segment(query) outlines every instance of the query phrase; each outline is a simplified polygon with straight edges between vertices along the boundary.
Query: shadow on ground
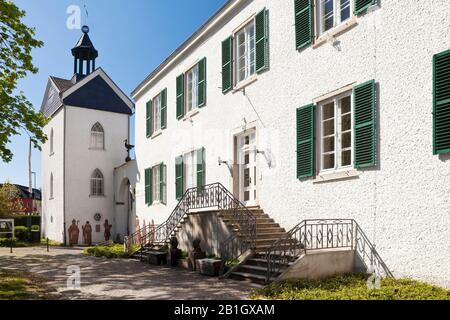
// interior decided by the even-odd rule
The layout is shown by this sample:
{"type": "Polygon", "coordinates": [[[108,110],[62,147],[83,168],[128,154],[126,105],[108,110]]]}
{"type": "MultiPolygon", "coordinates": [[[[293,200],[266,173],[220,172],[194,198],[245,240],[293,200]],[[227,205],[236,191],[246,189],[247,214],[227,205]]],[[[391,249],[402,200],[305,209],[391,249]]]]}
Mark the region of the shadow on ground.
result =
{"type": "Polygon", "coordinates": [[[0,251],[0,268],[28,271],[46,278],[49,286],[56,288],[60,295],[60,299],[176,299],[189,300],[206,299],[210,300],[217,299],[247,299],[249,291],[256,286],[251,284],[227,279],[221,281],[216,278],[202,276],[197,273],[175,268],[149,265],[135,260],[115,259],[111,260],[84,256],[79,249],[53,248],[50,253],[46,253],[44,249],[27,252],[25,247],[22,251],[16,248],[15,253],[11,254],[0,251]],[[71,266],[78,266],[81,271],[81,287],[76,289],[66,287],[69,274],[66,269],[71,266]]]}

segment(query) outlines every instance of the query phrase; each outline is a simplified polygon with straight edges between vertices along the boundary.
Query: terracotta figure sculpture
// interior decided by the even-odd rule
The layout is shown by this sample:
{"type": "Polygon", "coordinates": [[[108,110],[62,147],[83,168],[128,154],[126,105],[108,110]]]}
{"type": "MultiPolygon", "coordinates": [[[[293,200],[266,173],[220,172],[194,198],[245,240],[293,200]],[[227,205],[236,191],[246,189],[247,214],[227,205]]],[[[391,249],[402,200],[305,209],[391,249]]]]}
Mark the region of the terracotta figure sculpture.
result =
{"type": "Polygon", "coordinates": [[[84,243],[90,246],[91,244],[92,246],[92,227],[89,222],[88,220],[85,225],[82,227],[84,240],[84,243]]]}
{"type": "Polygon", "coordinates": [[[75,218],[74,220],[73,218],[72,223],[68,230],[69,236],[69,244],[70,246],[78,244],[79,234],[80,231],[77,224],[75,218]]]}
{"type": "Polygon", "coordinates": [[[105,229],[104,233],[105,241],[109,241],[111,237],[111,232],[112,224],[109,224],[109,223],[108,219],[105,219],[104,227],[105,229]]]}

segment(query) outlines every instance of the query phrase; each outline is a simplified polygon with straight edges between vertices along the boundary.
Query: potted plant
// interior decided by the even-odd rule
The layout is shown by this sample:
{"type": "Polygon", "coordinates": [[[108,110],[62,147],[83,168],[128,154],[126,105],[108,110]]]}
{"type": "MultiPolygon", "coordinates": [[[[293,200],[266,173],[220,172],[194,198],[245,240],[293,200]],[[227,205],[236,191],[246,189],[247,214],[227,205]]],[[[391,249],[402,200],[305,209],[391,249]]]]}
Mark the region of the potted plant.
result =
{"type": "Polygon", "coordinates": [[[190,262],[188,258],[188,252],[184,251],[182,251],[180,257],[178,261],[178,266],[184,269],[188,269],[187,270],[191,269],[190,264],[190,262]]]}

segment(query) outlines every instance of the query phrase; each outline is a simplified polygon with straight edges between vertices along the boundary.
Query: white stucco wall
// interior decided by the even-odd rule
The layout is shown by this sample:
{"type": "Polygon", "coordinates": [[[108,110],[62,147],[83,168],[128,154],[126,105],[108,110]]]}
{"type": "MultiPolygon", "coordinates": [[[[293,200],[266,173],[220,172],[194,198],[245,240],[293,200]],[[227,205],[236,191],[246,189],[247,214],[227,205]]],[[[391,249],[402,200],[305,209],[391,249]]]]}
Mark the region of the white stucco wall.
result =
{"type": "Polygon", "coordinates": [[[42,183],[42,220],[43,236],[62,243],[63,241],[63,214],[64,192],[63,188],[64,176],[64,168],[63,164],[64,154],[64,110],[62,107],[42,130],[47,135],[48,139],[42,146],[41,156],[42,170],[42,175],[41,179],[42,183]],[[54,140],[53,154],[50,153],[50,133],[53,128],[54,140]],[[53,173],[53,186],[54,193],[53,199],[50,199],[50,177],[53,173]]]}
{"type": "MultiPolygon", "coordinates": [[[[104,231],[103,224],[107,218],[111,224],[115,225],[114,218],[115,203],[114,194],[114,168],[123,163],[127,155],[124,146],[124,140],[128,138],[128,115],[83,108],[67,106],[66,151],[65,163],[66,167],[66,179],[65,183],[66,193],[65,205],[66,215],[66,229],[70,226],[72,219],[79,220],[79,228],[89,221],[93,228],[92,239],[93,243],[104,241],[104,231]],[[90,130],[97,121],[103,126],[105,137],[105,150],[90,150],[90,130]],[[104,175],[104,196],[96,197],[90,195],[90,177],[97,167],[104,175]],[[100,213],[103,218],[97,223],[94,218],[95,213],[100,213]],[[101,232],[96,232],[95,227],[99,223],[101,232]]],[[[82,233],[78,243],[82,243],[82,233]]]]}
{"type": "Polygon", "coordinates": [[[366,232],[396,277],[412,277],[450,287],[450,202],[450,157],[432,155],[432,55],[450,49],[450,3],[446,0],[422,1],[405,1],[383,0],[379,8],[357,19],[357,25],[339,36],[340,51],[328,43],[316,48],[309,47],[299,52],[295,50],[293,1],[254,0],[242,2],[249,3],[201,42],[195,49],[191,50],[160,78],[155,80],[136,100],[136,152],[138,169],[142,177],[136,187],[137,213],[140,219],[164,221],[176,205],[174,161],[176,156],[190,149],[206,147],[206,184],[219,181],[231,189],[232,181],[226,166],[217,166],[217,157],[227,160],[233,159],[232,132],[243,125],[243,118],[257,123],[258,149],[263,150],[273,158],[271,169],[262,155],[258,155],[258,186],[259,202],[263,209],[288,230],[305,218],[354,218],[366,232]],[[301,182],[296,179],[296,108],[311,103],[314,98],[352,83],[361,83],[374,78],[379,85],[379,168],[361,171],[359,177],[353,179],[316,184],[311,180],[301,182]],[[221,43],[232,31],[253,14],[259,12],[265,6],[269,11],[270,55],[270,70],[258,76],[257,81],[246,87],[246,96],[239,92],[223,95],[221,91],[221,43]],[[189,121],[177,121],[175,113],[176,77],[205,55],[207,59],[207,105],[189,121]],[[162,161],[167,165],[167,205],[147,206],[144,202],[144,169],[162,161]],[[145,103],[164,88],[168,88],[167,127],[161,135],[153,139],[147,139],[145,133],[145,103]],[[262,121],[258,118],[251,105],[255,107],[262,121]]]}

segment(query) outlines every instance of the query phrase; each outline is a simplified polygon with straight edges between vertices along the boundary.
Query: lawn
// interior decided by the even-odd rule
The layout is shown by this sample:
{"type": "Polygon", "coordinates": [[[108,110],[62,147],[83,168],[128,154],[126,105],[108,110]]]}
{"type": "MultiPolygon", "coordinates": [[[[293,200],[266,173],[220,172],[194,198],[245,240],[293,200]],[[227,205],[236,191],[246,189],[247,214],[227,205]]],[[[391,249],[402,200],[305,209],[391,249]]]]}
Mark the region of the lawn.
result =
{"type": "Polygon", "coordinates": [[[262,299],[285,300],[450,300],[450,291],[436,286],[409,279],[382,279],[379,289],[371,289],[367,284],[368,274],[351,274],[319,280],[308,280],[288,281],[270,284],[262,288],[253,290],[250,296],[254,300],[262,299]]]}
{"type": "Polygon", "coordinates": [[[29,273],[12,271],[8,270],[0,269],[0,300],[39,300],[50,299],[52,290],[49,289],[43,280],[29,273]]]}

